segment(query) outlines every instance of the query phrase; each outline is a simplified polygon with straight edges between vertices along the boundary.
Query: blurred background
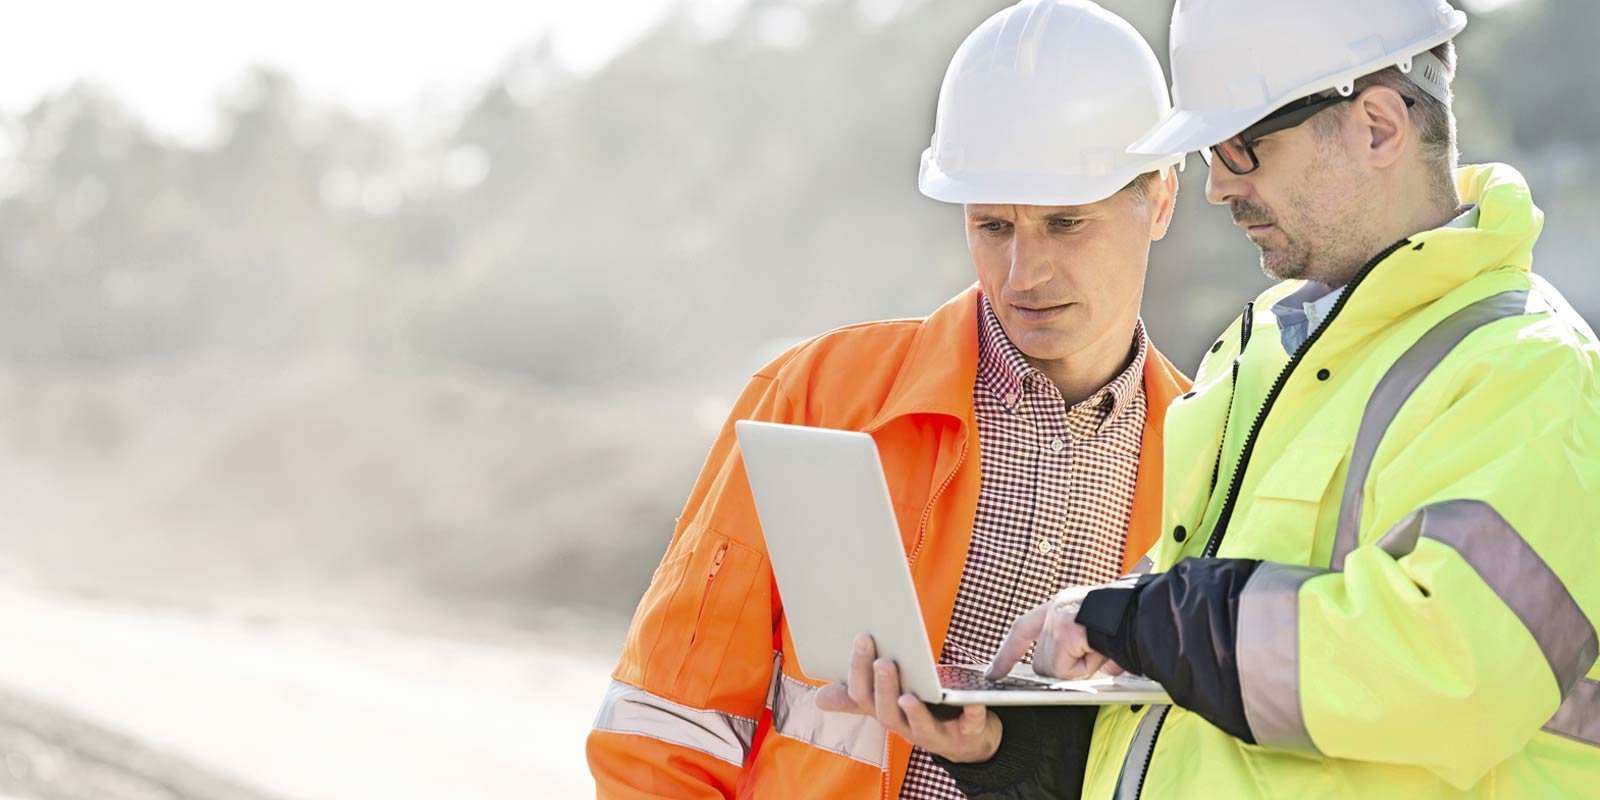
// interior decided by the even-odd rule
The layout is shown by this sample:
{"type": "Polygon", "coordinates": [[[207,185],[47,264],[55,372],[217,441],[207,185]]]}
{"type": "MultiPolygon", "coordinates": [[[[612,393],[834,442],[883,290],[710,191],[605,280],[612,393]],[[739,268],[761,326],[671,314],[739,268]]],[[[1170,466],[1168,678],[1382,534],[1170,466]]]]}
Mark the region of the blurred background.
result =
{"type": "MultiPolygon", "coordinates": [[[[172,0],[125,4],[59,0],[10,10],[0,35],[0,634],[0,798],[559,798],[592,796],[581,748],[625,631],[715,429],[747,376],[790,342],[844,323],[927,313],[971,282],[959,209],[921,198],[914,183],[945,64],[967,32],[1006,2],[963,0],[691,0],[414,4],[285,0],[243,8],[172,0]]],[[[1509,161],[1525,171],[1549,220],[1535,262],[1591,320],[1599,320],[1600,113],[1592,54],[1600,37],[1600,4],[1579,0],[1468,0],[1457,101],[1465,161],[1509,161]]],[[[1255,251],[1203,197],[1205,170],[1192,158],[1172,235],[1155,249],[1144,319],[1157,342],[1186,367],[1263,285],[1255,251]]],[[[1169,2],[1104,0],[1165,54],[1169,2]]]]}

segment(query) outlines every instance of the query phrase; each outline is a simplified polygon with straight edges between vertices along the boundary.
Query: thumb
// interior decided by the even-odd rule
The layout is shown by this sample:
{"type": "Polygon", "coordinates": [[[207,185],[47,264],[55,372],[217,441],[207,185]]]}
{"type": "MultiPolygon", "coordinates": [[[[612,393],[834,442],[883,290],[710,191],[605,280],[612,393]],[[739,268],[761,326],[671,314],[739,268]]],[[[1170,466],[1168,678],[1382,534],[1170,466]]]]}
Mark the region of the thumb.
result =
{"type": "Polygon", "coordinates": [[[847,687],[842,684],[834,683],[825,686],[818,690],[815,699],[817,707],[824,711],[860,713],[854,702],[849,696],[847,687]]]}
{"type": "Polygon", "coordinates": [[[986,707],[979,705],[969,705],[964,708],[961,716],[958,720],[958,731],[965,736],[971,736],[976,735],[982,731],[987,721],[988,711],[986,707]]]}

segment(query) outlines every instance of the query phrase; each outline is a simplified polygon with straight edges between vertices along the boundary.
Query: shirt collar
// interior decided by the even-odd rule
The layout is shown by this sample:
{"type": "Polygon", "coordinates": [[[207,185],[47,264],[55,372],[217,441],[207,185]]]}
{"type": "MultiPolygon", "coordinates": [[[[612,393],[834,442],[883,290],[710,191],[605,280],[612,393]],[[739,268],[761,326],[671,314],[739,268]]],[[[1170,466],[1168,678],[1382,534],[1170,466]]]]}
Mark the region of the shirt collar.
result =
{"type": "MultiPolygon", "coordinates": [[[[1025,413],[1030,397],[1037,403],[1047,403],[1059,408],[1063,402],[1058,389],[1043,373],[1031,365],[1006,334],[988,299],[985,295],[980,300],[978,377],[983,386],[1012,413],[1025,413]]],[[[1066,410],[1069,415],[1092,414],[1097,431],[1124,413],[1143,387],[1143,372],[1149,349],[1148,339],[1143,323],[1140,319],[1136,325],[1133,342],[1134,356],[1124,370],[1110,382],[1085,400],[1066,410]]]]}
{"type": "Polygon", "coordinates": [[[1132,346],[1135,354],[1125,369],[1095,396],[1088,400],[1110,406],[1109,410],[1101,424],[1102,428],[1108,422],[1121,417],[1143,389],[1143,372],[1149,349],[1149,341],[1141,318],[1136,323],[1132,346]]]}
{"type": "Polygon", "coordinates": [[[1480,213],[1477,204],[1471,204],[1466,207],[1466,210],[1445,226],[1447,228],[1470,229],[1474,229],[1478,227],[1480,213]]]}

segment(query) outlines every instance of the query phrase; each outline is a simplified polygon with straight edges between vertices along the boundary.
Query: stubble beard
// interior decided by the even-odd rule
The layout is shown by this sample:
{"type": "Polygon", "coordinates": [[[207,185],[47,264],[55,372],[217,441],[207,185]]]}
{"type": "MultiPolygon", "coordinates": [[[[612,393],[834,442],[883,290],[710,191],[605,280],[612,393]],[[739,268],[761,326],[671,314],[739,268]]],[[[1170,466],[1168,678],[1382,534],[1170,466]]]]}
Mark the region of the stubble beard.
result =
{"type": "Polygon", "coordinates": [[[1363,204],[1351,204],[1340,201],[1362,196],[1360,180],[1356,175],[1340,174],[1341,156],[1330,147],[1319,152],[1319,158],[1309,166],[1297,185],[1306,188],[1287,199],[1274,222],[1288,225],[1276,227],[1283,240],[1281,244],[1258,243],[1263,273],[1276,280],[1314,280],[1330,285],[1343,285],[1365,259],[1374,222],[1370,208],[1363,204]]]}
{"type": "Polygon", "coordinates": [[[1287,246],[1273,247],[1258,245],[1260,252],[1260,265],[1263,272],[1274,280],[1282,281],[1307,279],[1310,268],[1310,254],[1300,247],[1294,238],[1283,232],[1288,241],[1287,246]]]}

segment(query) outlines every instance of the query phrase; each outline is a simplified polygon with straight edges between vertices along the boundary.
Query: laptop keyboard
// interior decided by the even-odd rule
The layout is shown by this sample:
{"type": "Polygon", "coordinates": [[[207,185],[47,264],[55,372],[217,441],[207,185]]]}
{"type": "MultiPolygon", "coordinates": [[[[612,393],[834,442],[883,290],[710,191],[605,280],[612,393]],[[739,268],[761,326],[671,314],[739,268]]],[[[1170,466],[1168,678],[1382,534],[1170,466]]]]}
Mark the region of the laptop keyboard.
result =
{"type": "Polygon", "coordinates": [[[1050,690],[1054,688],[1047,683],[1008,676],[995,680],[986,679],[982,668],[947,665],[937,665],[941,685],[946,689],[967,691],[990,690],[1013,690],[1017,689],[1040,690],[1050,690]]]}

